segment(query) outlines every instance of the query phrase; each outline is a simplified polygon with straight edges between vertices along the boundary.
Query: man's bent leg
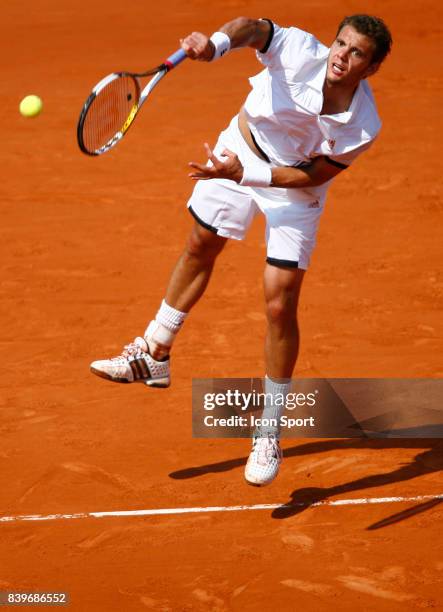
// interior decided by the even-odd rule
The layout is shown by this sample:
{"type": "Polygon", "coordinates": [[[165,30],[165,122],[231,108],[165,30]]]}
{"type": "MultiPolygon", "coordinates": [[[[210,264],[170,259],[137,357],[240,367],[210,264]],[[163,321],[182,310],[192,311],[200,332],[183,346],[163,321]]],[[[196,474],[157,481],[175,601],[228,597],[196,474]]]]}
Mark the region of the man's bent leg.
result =
{"type": "Polygon", "coordinates": [[[166,295],[155,318],[148,326],[143,337],[138,337],[124,348],[122,354],[115,358],[96,361],[91,364],[91,370],[94,374],[115,382],[142,382],[148,386],[165,387],[170,385],[169,362],[169,352],[176,335],[189,311],[202,295],[209,281],[215,260],[227,241],[196,223],[192,231],[184,251],[173,271],[166,295]]]}
{"type": "Polygon", "coordinates": [[[187,244],[172,273],[168,286],[165,299],[168,304],[176,309],[187,313],[203,294],[209,281],[217,255],[221,252],[227,240],[208,230],[196,222],[188,240],[187,244]]]}
{"type": "Polygon", "coordinates": [[[167,289],[165,298],[154,320],[150,322],[145,332],[145,336],[151,353],[156,359],[160,359],[168,355],[177,334],[190,310],[203,294],[208,284],[216,258],[223,248],[227,240],[200,225],[196,222],[190,235],[184,250],[173,271],[167,289]]]}

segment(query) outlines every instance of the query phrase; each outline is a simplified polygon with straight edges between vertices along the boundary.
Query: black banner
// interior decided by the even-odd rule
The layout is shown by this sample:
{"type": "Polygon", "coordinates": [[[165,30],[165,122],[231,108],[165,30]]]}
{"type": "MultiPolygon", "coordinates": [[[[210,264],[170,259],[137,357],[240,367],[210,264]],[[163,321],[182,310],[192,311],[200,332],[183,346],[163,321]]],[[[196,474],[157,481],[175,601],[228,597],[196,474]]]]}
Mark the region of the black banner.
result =
{"type": "Polygon", "coordinates": [[[260,426],[277,425],[281,430],[281,437],[296,438],[443,438],[443,379],[294,379],[289,393],[285,396],[276,394],[265,399],[263,379],[193,379],[193,437],[215,438],[230,437],[251,437],[255,429],[260,426]],[[271,403],[280,407],[278,423],[268,423],[262,413],[266,402],[267,407],[271,403]]]}

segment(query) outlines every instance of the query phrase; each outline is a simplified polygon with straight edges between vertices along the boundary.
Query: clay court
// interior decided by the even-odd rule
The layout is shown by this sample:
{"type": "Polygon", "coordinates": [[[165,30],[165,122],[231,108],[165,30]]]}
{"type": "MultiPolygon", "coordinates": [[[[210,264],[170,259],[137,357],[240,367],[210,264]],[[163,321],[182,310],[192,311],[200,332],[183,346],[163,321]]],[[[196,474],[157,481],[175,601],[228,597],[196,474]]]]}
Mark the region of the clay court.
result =
{"type": "Polygon", "coordinates": [[[187,61],[160,84],[126,138],[114,151],[95,159],[82,155],[76,144],[76,122],[86,95],[101,77],[119,68],[139,71],[156,64],[177,49],[179,38],[195,29],[209,34],[235,16],[268,17],[283,25],[298,25],[329,45],[342,16],[359,11],[381,15],[392,29],[395,49],[372,82],[384,128],[374,146],[334,182],[320,229],[318,244],[304,285],[300,310],[302,342],[296,377],[443,377],[441,318],[443,287],[441,225],[443,213],[440,138],[442,4],[434,0],[402,3],[398,1],[316,0],[306,3],[228,0],[220,5],[172,0],[167,7],[143,2],[35,0],[32,4],[9,2],[3,8],[2,146],[1,249],[2,386],[0,419],[1,515],[16,518],[0,524],[0,591],[68,591],[71,611],[106,611],[345,610],[410,610],[443,607],[442,493],[443,441],[438,439],[340,440],[283,440],[285,459],[278,479],[266,489],[247,487],[242,470],[250,449],[248,440],[193,439],[191,427],[192,378],[263,376],[265,319],[262,294],[262,272],[265,258],[264,223],[257,218],[246,242],[227,244],[205,297],[194,310],[174,348],[171,389],[148,389],[141,385],[115,385],[89,374],[91,360],[118,354],[125,343],[142,333],[164,294],[166,282],[193,222],[184,206],[192,190],[186,163],[204,160],[203,142],[214,143],[249,91],[247,77],[261,70],[251,50],[236,51],[214,65],[187,61]],[[33,92],[45,101],[40,117],[26,120],[17,113],[20,100],[33,92]],[[199,508],[191,513],[91,516],[86,513],[199,508]],[[64,515],[45,521],[22,521],[22,515],[64,515]],[[231,505],[261,508],[228,510],[231,505]],[[274,506],[296,503],[285,510],[274,506]]]}

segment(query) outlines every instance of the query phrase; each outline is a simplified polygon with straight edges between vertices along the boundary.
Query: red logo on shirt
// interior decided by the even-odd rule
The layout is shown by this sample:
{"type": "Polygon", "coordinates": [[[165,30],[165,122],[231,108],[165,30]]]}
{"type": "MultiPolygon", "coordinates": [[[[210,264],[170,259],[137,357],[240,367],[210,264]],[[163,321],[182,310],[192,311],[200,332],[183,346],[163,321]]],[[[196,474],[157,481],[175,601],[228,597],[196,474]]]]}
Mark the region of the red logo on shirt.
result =
{"type": "Polygon", "coordinates": [[[334,147],[336,142],[334,139],[328,139],[328,141],[327,142],[330,149],[333,150],[334,147]]]}

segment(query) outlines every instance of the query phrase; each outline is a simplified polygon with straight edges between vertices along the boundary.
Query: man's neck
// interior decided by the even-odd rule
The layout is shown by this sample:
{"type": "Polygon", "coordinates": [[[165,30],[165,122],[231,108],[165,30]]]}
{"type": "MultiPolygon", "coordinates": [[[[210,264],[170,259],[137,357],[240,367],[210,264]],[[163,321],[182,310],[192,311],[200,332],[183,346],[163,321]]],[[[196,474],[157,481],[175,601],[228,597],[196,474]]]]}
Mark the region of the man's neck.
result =
{"type": "Polygon", "coordinates": [[[325,79],[323,87],[323,106],[320,114],[337,114],[345,112],[349,109],[355,92],[358,86],[352,85],[351,87],[347,87],[331,84],[325,79]]]}

